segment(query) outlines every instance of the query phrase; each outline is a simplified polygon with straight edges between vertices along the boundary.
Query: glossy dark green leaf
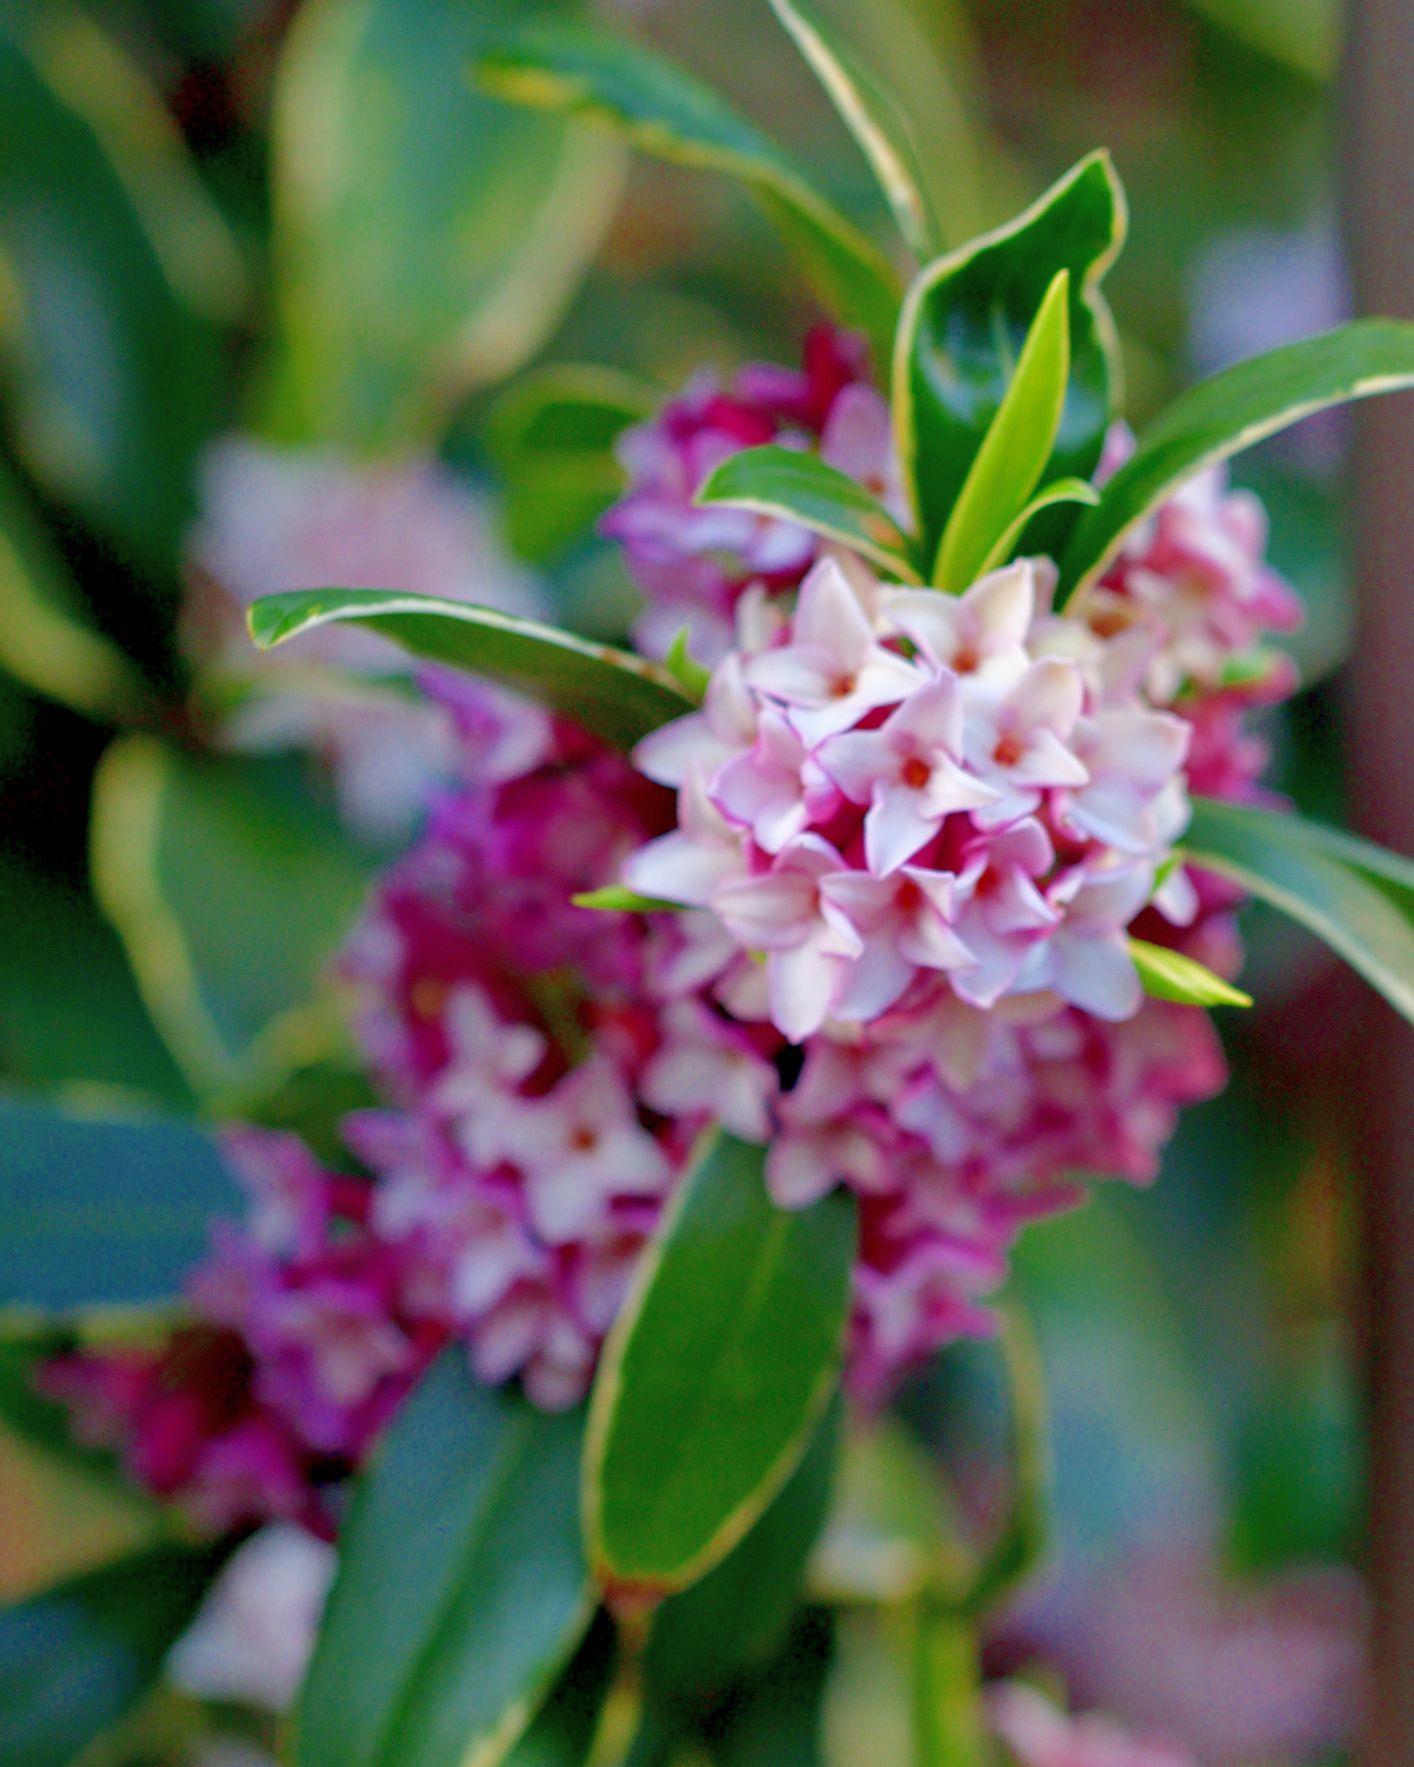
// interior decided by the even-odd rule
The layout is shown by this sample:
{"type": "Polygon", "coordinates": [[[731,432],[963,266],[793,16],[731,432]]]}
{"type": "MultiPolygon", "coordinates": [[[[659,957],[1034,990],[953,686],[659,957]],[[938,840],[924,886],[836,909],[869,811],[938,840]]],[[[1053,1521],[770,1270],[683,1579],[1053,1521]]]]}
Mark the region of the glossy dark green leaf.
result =
{"type": "Polygon", "coordinates": [[[925,541],[935,546],[1009,384],[1025,337],[1058,270],[1069,271],[1069,381],[1058,434],[1046,469],[1048,476],[1089,478],[1098,461],[1114,400],[1112,322],[1097,286],[1122,243],[1125,221],[1123,194],[1107,154],[1097,153],[1084,160],[1016,220],[926,267],[906,296],[893,363],[894,418],[899,454],[915,500],[925,541]]]}
{"type": "Polygon", "coordinates": [[[60,1586],[20,1606],[0,1610],[0,1757],[8,1767],[69,1767],[96,1737],[131,1711],[155,1683],[166,1653],[193,1617],[221,1562],[222,1550],[171,1545],[153,1549],[60,1586]]]}
{"type": "Polygon", "coordinates": [[[43,1104],[0,1098],[0,1306],[57,1314],[168,1303],[180,1296],[184,1280],[204,1251],[213,1218],[243,1214],[245,1200],[207,1135],[189,1123],[160,1118],[89,1118],[61,1112],[43,1104]]]}
{"type": "Polygon", "coordinates": [[[907,118],[894,98],[869,71],[842,37],[808,0],[771,0],[772,8],[815,73],[870,164],[907,244],[919,259],[926,259],[943,247],[926,194],[926,182],[907,118]]]}
{"type": "Polygon", "coordinates": [[[14,478],[0,466],[0,664],[28,686],[90,717],[123,720],[140,710],[149,697],[139,674],[123,653],[96,630],[70,574],[14,478]]]}
{"type": "Polygon", "coordinates": [[[1414,386],[1414,325],[1388,320],[1362,320],[1239,363],[1198,384],[1172,403],[1142,434],[1135,451],[1103,488],[1099,504],[1078,522],[1062,556],[1061,598],[1098,576],[1126,535],[1193,475],[1327,407],[1414,386]]]}
{"type": "Polygon", "coordinates": [[[24,8],[0,19],[0,257],[15,309],[5,342],[14,359],[14,414],[21,446],[33,470],[137,563],[155,570],[159,582],[174,567],[191,508],[192,463],[214,420],[223,365],[218,333],[178,293],[104,136],[105,115],[93,115],[95,87],[52,30],[29,30],[24,8]]]}
{"type": "Polygon", "coordinates": [[[613,745],[628,749],[653,729],[682,715],[692,704],[670,672],[656,662],[546,626],[496,611],[430,597],[372,590],[327,589],[270,596],[256,603],[250,617],[252,634],[260,648],[269,648],[322,625],[343,621],[360,623],[395,641],[417,656],[502,681],[553,707],[613,745]]]}
{"type": "Polygon", "coordinates": [[[1414,1023],[1414,861],[1352,837],[1284,813],[1199,799],[1195,800],[1192,820],[1183,848],[1191,864],[1224,875],[1314,933],[1342,957],[1408,1019],[1414,1023]]]}
{"type": "Polygon", "coordinates": [[[737,1675],[764,1663],[782,1647],[800,1596],[807,1560],[823,1527],[831,1499],[840,1444],[842,1404],[837,1400],[826,1415],[798,1467],[753,1527],[720,1564],[698,1583],[665,1601],[654,1616],[645,1662],[645,1673],[655,1689],[698,1701],[725,1688],[737,1675]]]}
{"type": "Polygon", "coordinates": [[[277,289],[284,326],[283,397],[293,400],[298,436],[370,446],[432,435],[464,392],[510,374],[535,351],[559,319],[603,236],[621,188],[622,149],[557,118],[512,111],[471,87],[466,67],[498,30],[523,13],[517,0],[423,6],[404,0],[314,0],[301,7],[281,57],[275,91],[274,153],[277,289]]]}
{"type": "Polygon", "coordinates": [[[546,1415],[512,1394],[475,1384],[460,1346],[439,1358],[400,1413],[371,1470],[365,1474],[343,1533],[339,1568],[298,1710],[293,1758],[297,1767],[454,1767],[499,1761],[519,1738],[583,1634],[591,1612],[575,1497],[583,1430],[580,1414],[546,1415]]]}
{"type": "MultiPolygon", "coordinates": [[[[350,849],[330,807],[313,801],[296,762],[211,757],[178,750],[147,737],[131,737],[109,748],[96,779],[92,827],[93,874],[100,901],[122,938],[148,1008],[194,1088],[208,1092],[241,1085],[259,1072],[279,1070],[287,1058],[275,1045],[296,1012],[308,1015],[332,955],[354,920],[369,884],[370,866],[350,849]]],[[[307,1059],[310,1038],[298,1040],[307,1059]]]]}
{"type": "Polygon", "coordinates": [[[873,244],[821,196],[776,145],[693,78],[640,45],[571,25],[531,25],[498,43],[479,63],[478,78],[491,90],[514,102],[593,116],[621,131],[641,150],[689,165],[723,172],[745,184],[803,259],[822,297],[842,319],[863,329],[885,361],[898,311],[899,288],[891,267],[873,244]]]}
{"type": "Polygon", "coordinates": [[[503,492],[506,537],[518,555],[533,561],[551,560],[588,532],[624,488],[625,476],[614,447],[625,428],[651,415],[657,401],[651,388],[611,371],[588,366],[555,365],[525,377],[498,402],[487,424],[486,441],[498,468],[503,492]]]}
{"type": "Polygon", "coordinates": [[[688,1585],[710,1571],[749,1530],[796,1467],[833,1389],[841,1358],[856,1230],[853,1197],[840,1190],[807,1210],[780,1210],[770,1201],[763,1179],[764,1151],[722,1134],[702,1152],[640,1265],[628,1300],[606,1347],[592,1398],[585,1470],[586,1530],[594,1569],[603,1586],[657,1596],[688,1585]]]}
{"type": "Polygon", "coordinates": [[[959,594],[980,575],[997,546],[1003,545],[1029,503],[1052,452],[1066,394],[1069,371],[1069,273],[1062,268],[1051,283],[1030,328],[1001,403],[974,458],[945,525],[930,579],[937,587],[959,594]]]}
{"type": "Polygon", "coordinates": [[[1153,997],[1206,1008],[1222,1005],[1247,1007],[1252,1005],[1252,998],[1194,959],[1174,950],[1131,937],[1128,942],[1130,953],[1146,993],[1153,997]]]}
{"type": "Polygon", "coordinates": [[[891,576],[910,583],[921,582],[909,542],[894,519],[870,490],[815,455],[775,445],[744,449],[716,467],[698,491],[696,501],[701,504],[726,504],[796,523],[854,551],[891,576]]]}

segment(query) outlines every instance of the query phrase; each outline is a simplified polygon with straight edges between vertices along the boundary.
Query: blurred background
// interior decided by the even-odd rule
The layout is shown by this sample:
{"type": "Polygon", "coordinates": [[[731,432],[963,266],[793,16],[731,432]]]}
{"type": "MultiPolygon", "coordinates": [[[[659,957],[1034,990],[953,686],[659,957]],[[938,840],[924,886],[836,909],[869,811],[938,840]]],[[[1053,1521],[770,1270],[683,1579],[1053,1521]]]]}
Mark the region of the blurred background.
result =
{"type": "MultiPolygon", "coordinates": [[[[516,0],[8,0],[0,17],[0,1083],[8,1099],[58,1095],[77,1109],[139,1105],[218,1118],[251,1112],[319,1132],[311,1099],[358,1094],[319,976],[376,866],[406,840],[436,743],[420,746],[401,682],[378,678],[357,694],[327,664],[264,664],[245,646],[238,604],[263,590],[300,585],[301,558],[350,561],[341,582],[415,586],[549,611],[589,632],[621,635],[637,606],[618,554],[592,532],[619,485],[611,434],[541,434],[531,369],[590,361],[629,417],[703,366],[797,360],[809,301],[767,226],[724,181],[626,158],[606,137],[479,97],[463,73],[481,33],[516,0]],[[432,512],[395,477],[441,461],[432,512]]],[[[1351,1737],[1362,1642],[1362,1463],[1355,1371],[1347,985],[1313,943],[1252,910],[1247,981],[1260,1006],[1230,1030],[1235,1084],[1186,1120],[1154,1191],[1106,1187],[1090,1208],[1028,1240],[1018,1281],[1038,1320],[1052,1391],[1058,1547],[1052,1573],[992,1642],[998,1666],[1041,1644],[1084,1702],[1177,1734],[1213,1767],[1337,1760],[1351,1737]]],[[[1132,201],[1131,241],[1112,283],[1136,425],[1194,376],[1342,319],[1349,304],[1332,206],[1337,0],[834,0],[827,8],[919,121],[939,212],[954,242],[1006,218],[1094,144],[1111,147],[1132,201]]],[[[1339,701],[1352,618],[1341,490],[1346,434],[1339,415],[1309,423],[1238,465],[1271,512],[1273,561],[1305,596],[1309,619],[1293,645],[1305,687],[1271,722],[1272,784],[1313,816],[1341,819],[1339,701]]],[[[762,0],[599,0],[602,21],[665,48],[784,141],[847,210],[885,227],[866,169],[762,0]]],[[[0,1344],[0,1598],[14,1600],[145,1539],[150,1511],[37,1442],[13,1396],[33,1343],[0,1344]]],[[[863,1622],[844,1633],[828,1723],[833,1767],[906,1757],[887,1636],[863,1622]]],[[[996,1421],[986,1359],[958,1354],[906,1397],[960,1471],[996,1421]]],[[[111,1213],[78,1256],[116,1258],[111,1213]]]]}

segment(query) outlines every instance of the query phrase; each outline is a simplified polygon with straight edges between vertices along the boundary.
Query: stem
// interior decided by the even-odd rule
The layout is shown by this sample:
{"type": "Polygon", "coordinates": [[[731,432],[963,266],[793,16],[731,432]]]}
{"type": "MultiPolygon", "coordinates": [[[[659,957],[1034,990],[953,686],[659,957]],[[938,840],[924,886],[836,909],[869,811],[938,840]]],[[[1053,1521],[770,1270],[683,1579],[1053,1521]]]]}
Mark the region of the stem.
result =
{"type": "Polygon", "coordinates": [[[916,1767],[985,1767],[987,1755],[981,1698],[977,1635],[971,1623],[958,1615],[919,1604],[915,1624],[913,1692],[913,1722],[916,1767]]]}

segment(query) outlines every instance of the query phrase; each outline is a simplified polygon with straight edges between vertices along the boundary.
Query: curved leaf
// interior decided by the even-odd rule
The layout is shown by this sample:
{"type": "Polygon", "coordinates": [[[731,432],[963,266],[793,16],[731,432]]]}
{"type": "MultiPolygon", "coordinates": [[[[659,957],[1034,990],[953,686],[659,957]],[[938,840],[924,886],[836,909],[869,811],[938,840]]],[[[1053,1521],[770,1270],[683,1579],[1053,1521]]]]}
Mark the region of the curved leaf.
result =
{"type": "Polygon", "coordinates": [[[283,387],[298,435],[368,447],[429,436],[465,392],[511,373],[536,350],[558,321],[608,227],[622,183],[623,149],[557,118],[516,114],[471,88],[465,66],[519,10],[518,0],[478,0],[476,5],[409,6],[404,0],[314,0],[300,8],[277,68],[273,122],[276,288],[283,325],[283,387]]]}
{"type": "Polygon", "coordinates": [[[512,1748],[589,1623],[591,1612],[575,1502],[582,1425],[579,1414],[543,1414],[515,1396],[472,1381],[461,1346],[443,1352],[399,1414],[376,1462],[364,1476],[342,1535],[340,1563],[297,1712],[293,1759],[297,1767],[490,1767],[512,1748]]]}
{"type": "Polygon", "coordinates": [[[715,94],[669,62],[637,44],[566,24],[533,24],[506,37],[480,59],[476,74],[486,88],[513,102],[596,117],[622,131],[640,150],[684,164],[723,172],[746,185],[802,257],[822,297],[842,319],[863,329],[886,361],[901,294],[893,270],[874,244],[820,196],[782,151],[715,94]]]}
{"type": "Polygon", "coordinates": [[[1187,862],[1230,879],[1316,934],[1364,977],[1404,1017],[1414,1023],[1414,862],[1348,835],[1313,824],[1287,813],[1234,805],[1196,798],[1183,852],[1187,862]]]}
{"type": "Polygon", "coordinates": [[[891,515],[870,490],[817,456],[773,444],[744,450],[727,458],[713,471],[697,493],[697,503],[731,505],[796,523],[850,548],[899,580],[915,584],[921,581],[911,556],[910,544],[891,515]]]}
{"type": "Polygon", "coordinates": [[[770,0],[774,12],[816,74],[870,164],[908,246],[923,261],[943,247],[925,192],[925,184],[908,124],[895,99],[877,81],[807,0],[770,0]]]}
{"type": "Polygon", "coordinates": [[[1106,153],[1087,157],[1016,220],[926,267],[906,295],[893,360],[893,400],[897,445],[926,546],[935,547],[1005,393],[1024,339],[1058,269],[1069,270],[1069,381],[1049,474],[1088,478],[1098,461],[1110,419],[1116,375],[1111,320],[1097,286],[1121,246],[1126,221],[1123,193],[1106,153]]]}
{"type": "Polygon", "coordinates": [[[1042,300],[1001,403],[985,435],[947,520],[931,576],[935,586],[959,594],[981,573],[984,562],[1010,531],[1027,505],[1051,455],[1065,399],[1069,370],[1069,271],[1059,270],[1042,300]]]}
{"type": "Polygon", "coordinates": [[[169,1649],[192,1619],[223,1558],[224,1548],[165,1545],[78,1578],[17,1607],[0,1610],[0,1757],[8,1767],[70,1767],[90,1742],[132,1710],[155,1682],[169,1649]]]}
{"type": "Polygon", "coordinates": [[[1059,598],[1063,600],[1100,574],[1127,534],[1197,473],[1327,407],[1414,386],[1414,325],[1390,320],[1361,320],[1239,363],[1198,384],[1176,400],[1142,435],[1135,452],[1104,486],[1098,506],[1078,522],[1063,553],[1059,598]]]}
{"type": "Polygon", "coordinates": [[[1092,507],[1099,501],[1099,494],[1088,481],[1070,478],[1055,481],[1035,494],[999,537],[975,574],[980,577],[1008,562],[1014,557],[1033,518],[1048,509],[1067,503],[1092,507]]]}
{"type": "Polygon", "coordinates": [[[34,1102],[0,1099],[0,1308],[43,1316],[85,1314],[166,1304],[179,1300],[189,1270],[205,1252],[213,1219],[244,1214],[245,1199],[208,1136],[189,1123],[156,1117],[88,1118],[34,1102]]]}
{"type": "Polygon", "coordinates": [[[1222,1005],[1247,1007],[1253,1004],[1251,996],[1231,984],[1194,959],[1169,948],[1131,937],[1128,941],[1129,952],[1146,993],[1155,998],[1207,1008],[1222,1005]]]}
{"type": "Polygon", "coordinates": [[[352,620],[396,641],[416,656],[499,680],[554,708],[611,744],[628,750],[649,731],[682,715],[693,703],[668,669],[634,655],[554,628],[492,610],[436,598],[389,591],[330,589],[277,594],[258,601],[250,611],[250,628],[256,644],[265,650],[324,624],[352,620]]]}
{"type": "Polygon", "coordinates": [[[653,1599],[696,1581],[724,1558],[766,1508],[798,1462],[835,1382],[840,1361],[856,1232],[853,1198],[840,1190],[808,1210],[778,1210],[764,1189],[764,1151],[723,1135],[713,1140],[681,1188],[651,1250],[642,1258],[629,1299],[606,1345],[591,1403],[585,1470],[586,1531],[595,1574],[610,1592],[653,1599]]]}
{"type": "Polygon", "coordinates": [[[146,736],[124,738],[107,750],[96,777],[92,812],[91,853],[95,892],[122,939],[146,1006],[197,1093],[238,1086],[281,1057],[271,1043],[292,1015],[309,1008],[324,978],[325,966],[362,904],[371,873],[366,860],[352,851],[331,811],[305,790],[300,766],[282,761],[205,756],[179,751],[146,736]]]}

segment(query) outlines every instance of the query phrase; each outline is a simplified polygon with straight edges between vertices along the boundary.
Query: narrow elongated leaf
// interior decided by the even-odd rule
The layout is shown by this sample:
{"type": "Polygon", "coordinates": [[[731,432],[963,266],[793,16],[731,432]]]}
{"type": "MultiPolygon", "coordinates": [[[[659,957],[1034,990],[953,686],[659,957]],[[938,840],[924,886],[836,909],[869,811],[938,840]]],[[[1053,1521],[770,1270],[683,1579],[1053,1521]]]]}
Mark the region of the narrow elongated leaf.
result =
{"type": "Polygon", "coordinates": [[[621,146],[559,118],[517,113],[473,89],[466,66],[520,11],[519,0],[479,0],[473,5],[408,6],[405,0],[314,0],[300,8],[277,68],[273,128],[277,288],[285,345],[277,369],[294,439],[337,439],[363,448],[434,435],[457,398],[516,370],[554,328],[600,242],[617,203],[625,157],[621,146]]]}
{"type": "Polygon", "coordinates": [[[1252,998],[1194,959],[1171,949],[1131,937],[1128,942],[1130,953],[1146,993],[1157,998],[1206,1008],[1219,1005],[1251,1006],[1252,998]]]}
{"type": "Polygon", "coordinates": [[[796,1465],[831,1391],[839,1367],[855,1239],[854,1199],[841,1190],[803,1211],[781,1211],[769,1200],[763,1179],[764,1151],[722,1135],[701,1155],[637,1273],[631,1295],[606,1347],[593,1394],[585,1470],[586,1527],[595,1573],[607,1588],[656,1596],[687,1586],[718,1564],[760,1516],[796,1465]]]}
{"type": "Polygon", "coordinates": [[[255,1070],[279,1069],[278,1029],[309,1009],[324,979],[327,961],[353,922],[369,883],[369,863],[351,850],[331,810],[311,799],[297,763],[213,757],[181,752],[146,737],[131,737],[111,746],[96,777],[91,836],[94,882],[101,903],[123,940],[146,1005],[196,1091],[211,1092],[247,1083],[255,1070]]]}
{"type": "Polygon", "coordinates": [[[1071,478],[1055,481],[1035,494],[999,537],[976,572],[978,577],[1006,563],[1016,554],[1025,533],[1033,518],[1048,509],[1067,503],[1092,507],[1099,501],[1099,494],[1088,481],[1071,478]]]}
{"type": "Polygon", "coordinates": [[[721,462],[697,493],[697,503],[733,505],[794,522],[840,543],[870,560],[889,575],[913,584],[921,581],[912,557],[910,543],[888,511],[868,489],[817,456],[771,444],[744,450],[721,462]]]}
{"type": "Polygon", "coordinates": [[[124,1717],[153,1686],[168,1650],[191,1621],[222,1560],[222,1549],[169,1545],[147,1551],[64,1584],[20,1606],[0,1610],[0,1757],[8,1767],[68,1767],[98,1735],[124,1717]]]}
{"type": "Polygon", "coordinates": [[[1196,385],[1174,402],[1142,435],[1135,452],[1105,485],[1098,506],[1078,522],[1062,557],[1061,598],[1097,577],[1128,533],[1193,475],[1327,407],[1414,386],[1414,325],[1390,320],[1361,320],[1241,362],[1196,385]]]}
{"type": "Polygon", "coordinates": [[[489,90],[515,102],[597,117],[620,130],[641,150],[687,165],[724,172],[747,186],[801,256],[821,295],[841,318],[864,329],[885,361],[897,315],[900,290],[890,265],[873,244],[816,192],[784,153],[709,89],[640,45],[570,25],[530,25],[499,43],[478,62],[478,77],[489,90]]]}
{"type": "Polygon", "coordinates": [[[1377,989],[1407,1019],[1414,1023],[1414,861],[1286,813],[1234,805],[1198,798],[1183,849],[1188,862],[1231,879],[1317,935],[1377,989]]]}
{"type": "Polygon", "coordinates": [[[1058,269],[1069,270],[1069,379],[1059,430],[1047,467],[1050,475],[1088,478],[1097,463],[1110,420],[1115,378],[1111,319],[1097,286],[1122,243],[1125,224],[1124,196],[1107,155],[1098,152],[1083,161],[1016,220],[926,267],[906,295],[893,361],[894,419],[899,452],[926,544],[935,546],[1008,386],[1025,336],[1058,269]]]}
{"type": "Polygon", "coordinates": [[[583,1634],[591,1613],[575,1500],[582,1429],[579,1414],[543,1414],[516,1396],[474,1383],[461,1348],[452,1347],[434,1365],[399,1415],[377,1461],[364,1477],[342,1537],[340,1565],[298,1710],[294,1759],[298,1767],[452,1767],[497,1762],[513,1746],[583,1634]]]}
{"type": "Polygon", "coordinates": [[[576,1654],[530,1725],[497,1767],[587,1767],[598,1723],[611,1686],[616,1654],[615,1625],[605,1613],[596,1617],[576,1654]]]}
{"type": "Polygon", "coordinates": [[[65,564],[27,502],[20,484],[0,467],[0,662],[25,684],[88,716],[120,719],[132,716],[150,698],[139,675],[120,650],[97,632],[65,564]]]}
{"type": "Polygon", "coordinates": [[[827,1413],[798,1467],[753,1527],[719,1565],[694,1586],[668,1599],[655,1615],[644,1666],[651,1685],[681,1698],[702,1700],[722,1691],[733,1678],[767,1660],[782,1646],[798,1601],[807,1561],[829,1510],[840,1443],[842,1406],[838,1400],[827,1413]]]}
{"type": "Polygon", "coordinates": [[[1000,406],[973,461],[943,530],[931,581],[949,592],[960,593],[980,574],[982,566],[1025,509],[1051,455],[1063,407],[1069,372],[1069,271],[1062,269],[1056,274],[1041,303],[1000,406]]]}
{"type": "Polygon", "coordinates": [[[931,211],[908,122],[896,102],[808,0],[770,0],[774,12],[816,74],[868,160],[907,244],[919,259],[926,259],[943,248],[936,221],[931,211]]]}
{"type": "Polygon", "coordinates": [[[668,669],[627,652],[576,637],[561,630],[492,610],[432,597],[371,590],[330,589],[280,594],[261,599],[251,610],[250,625],[256,644],[267,649],[321,625],[352,620],[392,639],[417,656],[499,680],[555,708],[616,747],[630,748],[649,731],[683,714],[692,704],[668,669]]]}
{"type": "Polygon", "coordinates": [[[682,911],[685,905],[667,899],[645,896],[619,885],[610,885],[596,890],[575,895],[572,899],[575,906],[610,912],[635,912],[682,911]]]}
{"type": "Polygon", "coordinates": [[[0,1099],[0,1306],[51,1315],[168,1303],[180,1297],[184,1280],[205,1249],[213,1218],[243,1214],[244,1200],[209,1136],[188,1123],[155,1117],[97,1119],[67,1114],[39,1103],[0,1099]]]}

